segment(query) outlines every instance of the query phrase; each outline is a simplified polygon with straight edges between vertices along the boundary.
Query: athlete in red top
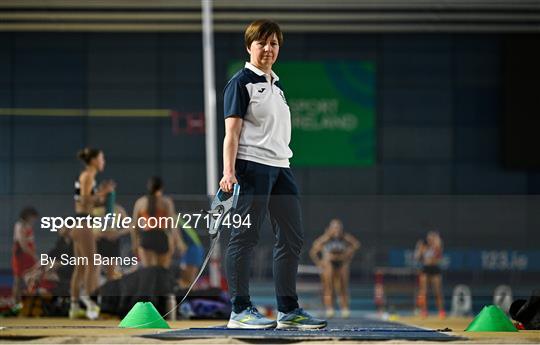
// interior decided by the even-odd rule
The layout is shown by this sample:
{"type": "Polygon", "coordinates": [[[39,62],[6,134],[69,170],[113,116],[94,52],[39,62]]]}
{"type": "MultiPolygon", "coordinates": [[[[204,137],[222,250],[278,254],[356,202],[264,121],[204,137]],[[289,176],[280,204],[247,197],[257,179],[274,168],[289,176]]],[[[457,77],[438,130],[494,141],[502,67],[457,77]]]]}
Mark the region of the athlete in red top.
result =
{"type": "Polygon", "coordinates": [[[23,209],[20,215],[19,220],[15,223],[12,252],[12,268],[14,277],[13,288],[13,296],[16,304],[21,303],[21,296],[24,282],[23,278],[24,274],[28,271],[35,265],[37,260],[36,253],[33,229],[34,224],[38,218],[38,213],[33,207],[28,207],[23,209]]]}

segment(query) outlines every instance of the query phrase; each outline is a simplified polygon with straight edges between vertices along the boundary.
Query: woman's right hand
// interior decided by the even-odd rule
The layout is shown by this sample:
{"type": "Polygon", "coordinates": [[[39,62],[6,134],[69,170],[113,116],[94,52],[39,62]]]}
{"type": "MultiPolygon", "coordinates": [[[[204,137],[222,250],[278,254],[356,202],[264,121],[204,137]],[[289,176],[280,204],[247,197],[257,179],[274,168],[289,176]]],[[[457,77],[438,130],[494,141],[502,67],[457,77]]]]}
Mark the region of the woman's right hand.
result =
{"type": "Polygon", "coordinates": [[[238,183],[238,181],[235,175],[233,174],[224,174],[219,184],[220,187],[224,192],[231,193],[233,189],[233,185],[238,183]]]}

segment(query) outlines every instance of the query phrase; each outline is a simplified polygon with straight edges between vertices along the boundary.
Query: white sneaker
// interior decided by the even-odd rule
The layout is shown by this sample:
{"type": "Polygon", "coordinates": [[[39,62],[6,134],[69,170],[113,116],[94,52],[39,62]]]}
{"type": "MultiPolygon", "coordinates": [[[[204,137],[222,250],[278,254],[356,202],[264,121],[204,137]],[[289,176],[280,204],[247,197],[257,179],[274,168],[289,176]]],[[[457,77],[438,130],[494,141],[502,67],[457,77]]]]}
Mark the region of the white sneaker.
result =
{"type": "Polygon", "coordinates": [[[345,319],[349,318],[350,316],[350,310],[348,309],[342,309],[341,312],[341,317],[345,319]]]}
{"type": "Polygon", "coordinates": [[[277,329],[318,329],[323,328],[327,326],[327,321],[313,317],[313,316],[306,312],[302,308],[298,308],[286,314],[278,311],[277,325],[277,329]]]}
{"type": "Polygon", "coordinates": [[[325,314],[327,318],[333,318],[335,316],[335,312],[334,309],[326,309],[326,310],[325,314]]]}
{"type": "Polygon", "coordinates": [[[100,311],[100,307],[95,304],[88,306],[86,310],[86,317],[91,320],[94,320],[98,319],[100,311]]]}
{"type": "Polygon", "coordinates": [[[98,305],[88,296],[87,295],[83,295],[79,297],[81,301],[86,307],[86,317],[91,320],[95,320],[99,317],[100,309],[98,305]]]}
{"type": "Polygon", "coordinates": [[[85,313],[84,309],[83,309],[78,306],[74,307],[75,306],[71,306],[69,310],[69,318],[72,319],[84,319],[85,317],[85,313]]]}
{"type": "Polygon", "coordinates": [[[231,312],[231,315],[227,325],[227,328],[256,329],[271,329],[276,327],[276,321],[264,317],[255,307],[251,306],[239,313],[231,312]]]}

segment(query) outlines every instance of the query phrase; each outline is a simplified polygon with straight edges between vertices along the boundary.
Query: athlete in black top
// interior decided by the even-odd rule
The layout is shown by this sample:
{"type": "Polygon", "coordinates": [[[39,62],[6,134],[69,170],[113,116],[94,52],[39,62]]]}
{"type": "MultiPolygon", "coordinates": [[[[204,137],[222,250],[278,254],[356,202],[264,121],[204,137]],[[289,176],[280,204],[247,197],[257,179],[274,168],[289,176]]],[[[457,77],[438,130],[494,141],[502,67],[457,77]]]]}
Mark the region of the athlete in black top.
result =
{"type": "Polygon", "coordinates": [[[342,317],[346,318],[350,316],[349,303],[349,285],[350,263],[355,252],[360,246],[360,242],[352,235],[344,232],[342,222],[338,219],[333,219],[325,231],[323,235],[316,239],[310,251],[310,256],[315,264],[320,268],[321,274],[321,280],[323,287],[323,302],[325,306],[327,317],[334,317],[334,304],[333,295],[334,291],[339,295],[342,317]]]}

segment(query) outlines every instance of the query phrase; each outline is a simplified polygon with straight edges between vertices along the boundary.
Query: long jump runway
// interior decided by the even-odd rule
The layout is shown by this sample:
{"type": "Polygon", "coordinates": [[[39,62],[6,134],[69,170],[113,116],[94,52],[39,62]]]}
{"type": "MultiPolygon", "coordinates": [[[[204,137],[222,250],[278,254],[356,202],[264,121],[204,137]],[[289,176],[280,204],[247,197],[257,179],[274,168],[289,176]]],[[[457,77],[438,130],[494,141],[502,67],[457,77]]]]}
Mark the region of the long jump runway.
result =
{"type": "Polygon", "coordinates": [[[230,338],[250,340],[285,341],[295,340],[299,341],[306,340],[415,340],[438,341],[466,340],[464,338],[448,335],[437,331],[391,322],[377,320],[364,317],[357,317],[346,320],[330,320],[327,328],[320,330],[280,330],[276,329],[266,330],[228,329],[224,326],[201,328],[190,328],[152,334],[142,335],[143,337],[164,340],[201,339],[206,338],[230,338]]]}

